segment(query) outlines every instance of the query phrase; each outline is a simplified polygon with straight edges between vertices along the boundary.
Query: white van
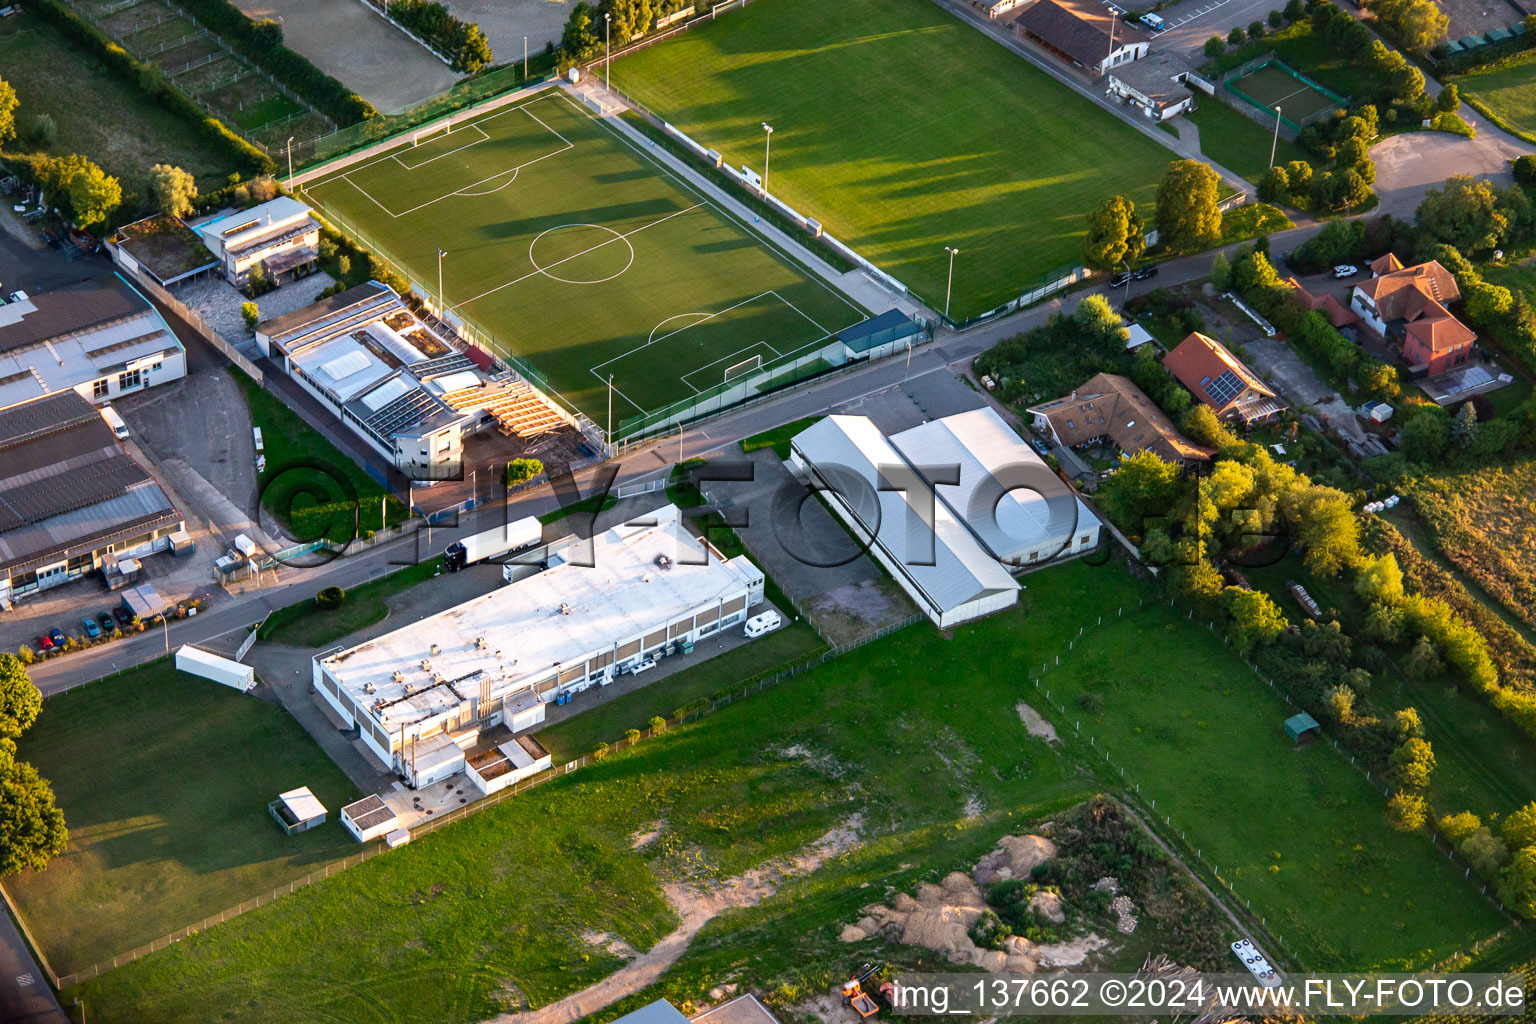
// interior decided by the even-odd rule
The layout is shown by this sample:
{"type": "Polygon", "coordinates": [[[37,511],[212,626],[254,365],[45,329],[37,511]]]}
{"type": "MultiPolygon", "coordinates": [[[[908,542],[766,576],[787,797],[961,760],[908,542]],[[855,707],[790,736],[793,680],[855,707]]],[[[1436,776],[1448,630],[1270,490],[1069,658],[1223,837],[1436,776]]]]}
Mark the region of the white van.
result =
{"type": "Polygon", "coordinates": [[[746,621],[744,629],[745,635],[749,638],[759,637],[780,627],[782,623],[781,617],[777,611],[770,610],[750,618],[746,621]]]}
{"type": "Polygon", "coordinates": [[[1159,33],[1165,30],[1167,26],[1165,21],[1160,15],[1153,13],[1146,13],[1141,16],[1141,22],[1153,31],[1159,33]]]}
{"type": "Polygon", "coordinates": [[[109,406],[102,406],[99,413],[117,438],[121,440],[128,440],[131,434],[125,422],[117,412],[109,406]]]}

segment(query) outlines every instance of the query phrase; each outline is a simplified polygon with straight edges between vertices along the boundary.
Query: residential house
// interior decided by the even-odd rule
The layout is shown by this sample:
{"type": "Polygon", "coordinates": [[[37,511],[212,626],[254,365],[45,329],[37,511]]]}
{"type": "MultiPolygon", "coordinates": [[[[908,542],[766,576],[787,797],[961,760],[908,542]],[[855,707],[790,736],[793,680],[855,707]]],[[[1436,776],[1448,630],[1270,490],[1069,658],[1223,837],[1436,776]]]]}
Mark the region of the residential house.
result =
{"type": "Polygon", "coordinates": [[[1372,263],[1373,278],[1353,287],[1351,305],[1365,326],[1382,338],[1399,343],[1411,373],[1432,376],[1466,364],[1475,350],[1476,333],[1450,313],[1447,306],[1461,298],[1454,276],[1435,260],[1406,268],[1390,252],[1372,263]]]}
{"type": "Polygon", "coordinates": [[[1108,8],[1095,0],[1035,0],[1012,19],[1015,31],[1067,62],[1097,74],[1147,56],[1151,39],[1138,29],[1128,25],[1108,8]]]}
{"type": "Polygon", "coordinates": [[[1213,450],[1197,445],[1180,434],[1170,418],[1132,381],[1121,375],[1101,373],[1088,380],[1070,395],[1031,407],[1027,410],[1037,431],[1049,436],[1058,444],[1073,448],[1095,442],[1109,441],[1128,456],[1149,450],[1158,457],[1183,469],[1197,471],[1208,464],[1215,454],[1213,450]]]}
{"type": "Polygon", "coordinates": [[[1108,88],[1110,93],[1138,109],[1152,121],[1161,121],[1185,112],[1193,107],[1194,95],[1184,82],[1194,69],[1186,59],[1174,52],[1160,51],[1116,67],[1108,73],[1108,88]]]}
{"type": "Polygon", "coordinates": [[[1023,4],[1026,0],[972,0],[973,6],[985,14],[990,19],[996,19],[1009,12],[1014,10],[1023,4]]]}
{"type": "Polygon", "coordinates": [[[1286,408],[1275,393],[1221,343],[1198,332],[1193,332],[1163,358],[1164,366],[1200,400],[1211,408],[1221,420],[1249,425],[1270,421],[1286,408]]]}
{"type": "Polygon", "coordinates": [[[1360,316],[1351,309],[1340,303],[1336,297],[1329,293],[1318,295],[1311,292],[1294,276],[1287,279],[1287,283],[1293,286],[1298,303],[1306,310],[1321,312],[1335,329],[1352,328],[1360,322],[1360,316]]]}
{"type": "Polygon", "coordinates": [[[90,402],[101,402],[186,376],[185,350],[165,320],[142,296],[118,276],[86,281],[0,306],[0,409],[71,389],[90,402]]]}
{"type": "Polygon", "coordinates": [[[287,195],[279,197],[247,210],[218,216],[192,226],[218,262],[227,281],[238,288],[244,286],[252,269],[259,265],[268,280],[279,284],[284,274],[296,275],[312,266],[318,259],[320,224],[308,207],[287,195]]]}

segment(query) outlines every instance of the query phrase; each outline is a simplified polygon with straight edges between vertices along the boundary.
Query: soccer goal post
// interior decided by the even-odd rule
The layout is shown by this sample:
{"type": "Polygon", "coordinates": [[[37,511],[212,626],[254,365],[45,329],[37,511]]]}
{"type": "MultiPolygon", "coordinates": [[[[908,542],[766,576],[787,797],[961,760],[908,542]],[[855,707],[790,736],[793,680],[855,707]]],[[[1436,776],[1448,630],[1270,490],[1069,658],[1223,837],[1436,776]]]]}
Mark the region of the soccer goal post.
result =
{"type": "Polygon", "coordinates": [[[723,377],[723,382],[728,383],[737,378],[755,373],[761,370],[763,366],[763,357],[759,354],[743,360],[726,368],[723,377]]]}
{"type": "Polygon", "coordinates": [[[436,124],[412,132],[412,144],[413,148],[440,135],[445,135],[451,133],[451,119],[447,119],[436,124]]]}

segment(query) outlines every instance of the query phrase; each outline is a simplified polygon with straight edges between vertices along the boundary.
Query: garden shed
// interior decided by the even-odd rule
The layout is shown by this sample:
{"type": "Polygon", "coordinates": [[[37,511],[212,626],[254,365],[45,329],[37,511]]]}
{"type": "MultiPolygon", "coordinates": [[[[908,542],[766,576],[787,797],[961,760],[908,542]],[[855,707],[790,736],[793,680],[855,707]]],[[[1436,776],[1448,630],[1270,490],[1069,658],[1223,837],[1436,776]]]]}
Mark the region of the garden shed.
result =
{"type": "Polygon", "coordinates": [[[1301,712],[1286,720],[1284,726],[1287,736],[1298,745],[1310,742],[1318,738],[1321,734],[1319,723],[1309,714],[1305,712],[1301,712]]]}
{"type": "Polygon", "coordinates": [[[327,815],[326,809],[306,785],[283,793],[268,805],[269,813],[284,829],[289,836],[309,830],[324,823],[327,815]]]}

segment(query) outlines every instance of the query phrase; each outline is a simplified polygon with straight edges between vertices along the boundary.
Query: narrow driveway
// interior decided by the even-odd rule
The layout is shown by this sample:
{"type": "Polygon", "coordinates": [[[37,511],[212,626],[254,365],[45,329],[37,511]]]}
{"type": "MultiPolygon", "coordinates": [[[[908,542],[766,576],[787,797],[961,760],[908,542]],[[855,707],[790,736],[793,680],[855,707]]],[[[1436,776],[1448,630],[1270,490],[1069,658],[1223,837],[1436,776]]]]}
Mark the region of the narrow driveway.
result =
{"type": "Polygon", "coordinates": [[[69,1024],[69,1019],[64,1013],[49,984],[8,912],[0,912],[0,1020],[8,1024],[69,1024]]]}

